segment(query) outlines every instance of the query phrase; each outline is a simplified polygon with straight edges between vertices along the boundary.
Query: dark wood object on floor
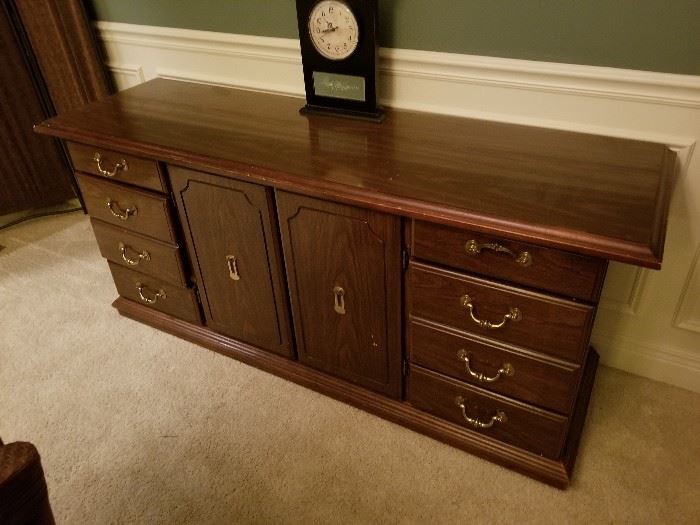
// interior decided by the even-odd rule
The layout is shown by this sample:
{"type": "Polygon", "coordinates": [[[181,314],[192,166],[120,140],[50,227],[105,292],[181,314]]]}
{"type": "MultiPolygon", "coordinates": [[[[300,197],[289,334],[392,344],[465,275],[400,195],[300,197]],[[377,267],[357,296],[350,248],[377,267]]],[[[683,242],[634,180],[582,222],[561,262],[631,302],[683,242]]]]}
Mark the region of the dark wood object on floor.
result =
{"type": "Polygon", "coordinates": [[[122,314],[243,361],[559,487],[569,484],[599,359],[588,341],[609,260],[660,268],[676,154],[660,144],[388,109],[383,124],[298,114],[298,99],[157,79],[86,108],[43,122],[36,131],[69,140],[103,256],[108,258],[121,296],[113,304],[122,314]],[[140,166],[127,176],[125,165],[140,166]]]}
{"type": "Polygon", "coordinates": [[[0,523],[7,525],[51,525],[55,523],[49,500],[48,492],[40,457],[35,446],[26,442],[17,442],[4,444],[0,440],[0,523]]]}

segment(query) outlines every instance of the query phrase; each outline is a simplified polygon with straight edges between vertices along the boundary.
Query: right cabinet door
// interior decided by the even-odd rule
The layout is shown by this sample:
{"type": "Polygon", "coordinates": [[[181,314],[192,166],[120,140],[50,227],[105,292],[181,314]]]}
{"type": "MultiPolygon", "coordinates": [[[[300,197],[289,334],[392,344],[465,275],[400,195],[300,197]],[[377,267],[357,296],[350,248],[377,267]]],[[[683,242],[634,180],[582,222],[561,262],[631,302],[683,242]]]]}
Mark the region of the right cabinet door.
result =
{"type": "Polygon", "coordinates": [[[368,210],[278,191],[277,203],[288,281],[290,290],[299,361],[365,387],[396,398],[400,397],[401,246],[400,241],[400,218],[368,210]]]}

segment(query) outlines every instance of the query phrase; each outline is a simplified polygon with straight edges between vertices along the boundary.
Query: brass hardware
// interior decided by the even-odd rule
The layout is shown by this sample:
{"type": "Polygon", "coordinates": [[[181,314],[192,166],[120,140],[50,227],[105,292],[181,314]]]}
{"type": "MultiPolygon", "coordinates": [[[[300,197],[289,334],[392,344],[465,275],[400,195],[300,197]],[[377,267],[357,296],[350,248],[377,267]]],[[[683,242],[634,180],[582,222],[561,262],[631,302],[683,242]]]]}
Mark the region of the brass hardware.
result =
{"type": "Polygon", "coordinates": [[[152,259],[148,251],[144,250],[140,253],[137,253],[137,259],[131,259],[127,254],[127,250],[136,251],[130,246],[122,242],[119,242],[119,247],[121,254],[121,258],[128,264],[134,266],[138,265],[142,260],[149,261],[152,259]]]}
{"type": "Polygon", "coordinates": [[[122,210],[118,203],[107,197],[106,204],[112,214],[113,215],[121,220],[125,221],[131,216],[137,216],[138,210],[136,207],[130,208],[125,209],[127,210],[122,210]]]}
{"type": "Polygon", "coordinates": [[[487,249],[508,254],[514,258],[516,263],[524,267],[530,266],[533,262],[531,254],[527,251],[524,251],[518,254],[515,253],[509,249],[497,243],[486,243],[478,244],[475,239],[470,239],[465,246],[466,252],[470,255],[478,255],[483,249],[487,249]]]}
{"type": "Polygon", "coordinates": [[[229,273],[229,277],[234,281],[239,281],[241,278],[238,270],[236,257],[232,255],[228,255],[226,258],[229,273]]]}
{"type": "Polygon", "coordinates": [[[95,152],[93,159],[97,165],[97,169],[99,174],[106,177],[114,177],[119,171],[124,170],[124,171],[128,170],[128,166],[125,159],[121,159],[114,167],[111,171],[106,170],[102,167],[101,160],[101,153],[95,152]]]}
{"type": "Polygon", "coordinates": [[[152,293],[152,297],[148,297],[144,292],[148,288],[139,282],[137,282],[136,285],[141,299],[144,303],[149,304],[154,304],[160,299],[166,299],[167,297],[166,292],[162,289],[154,293],[152,293]]]}
{"type": "Polygon", "coordinates": [[[375,339],[374,335],[372,334],[370,334],[371,340],[371,345],[374,350],[378,350],[379,348],[379,346],[375,339]]]}
{"type": "Polygon", "coordinates": [[[456,405],[461,408],[462,414],[466,422],[473,427],[477,429],[484,429],[491,428],[496,423],[506,423],[508,420],[506,414],[502,411],[497,411],[495,415],[491,417],[489,421],[484,422],[476,418],[469,417],[466,413],[466,408],[464,398],[458,395],[455,399],[456,405]]]}
{"type": "Polygon", "coordinates": [[[504,327],[508,321],[516,322],[522,319],[521,311],[516,307],[511,307],[509,313],[505,314],[502,320],[498,323],[492,323],[489,321],[478,319],[474,313],[474,307],[472,303],[472,298],[468,295],[461,296],[461,302],[464,307],[468,309],[471,319],[482,328],[491,329],[498,329],[504,327]]]}
{"type": "Polygon", "coordinates": [[[513,376],[515,372],[514,367],[509,363],[504,363],[494,376],[489,377],[484,375],[483,373],[475,372],[470,368],[470,359],[468,353],[465,349],[460,349],[457,354],[458,359],[464,361],[467,373],[473,378],[482,383],[491,383],[496,381],[502,377],[500,376],[513,376]]]}
{"type": "Polygon", "coordinates": [[[335,312],[341,315],[345,315],[346,313],[345,306],[345,302],[344,298],[345,292],[343,288],[339,286],[333,287],[334,301],[334,308],[335,312]]]}

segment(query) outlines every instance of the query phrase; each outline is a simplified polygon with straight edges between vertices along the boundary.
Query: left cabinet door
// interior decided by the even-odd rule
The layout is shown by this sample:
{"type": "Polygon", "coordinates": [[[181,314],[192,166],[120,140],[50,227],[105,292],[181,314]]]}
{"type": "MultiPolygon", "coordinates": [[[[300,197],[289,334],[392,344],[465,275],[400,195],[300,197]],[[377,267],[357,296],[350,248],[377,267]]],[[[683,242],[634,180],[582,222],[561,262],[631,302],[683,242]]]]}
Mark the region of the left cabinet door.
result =
{"type": "Polygon", "coordinates": [[[178,211],[187,241],[190,257],[199,288],[208,327],[218,332],[266,350],[287,356],[292,356],[291,336],[284,280],[282,270],[280,245],[273,210],[271,190],[262,186],[177,167],[170,167],[169,172],[178,211]]]}

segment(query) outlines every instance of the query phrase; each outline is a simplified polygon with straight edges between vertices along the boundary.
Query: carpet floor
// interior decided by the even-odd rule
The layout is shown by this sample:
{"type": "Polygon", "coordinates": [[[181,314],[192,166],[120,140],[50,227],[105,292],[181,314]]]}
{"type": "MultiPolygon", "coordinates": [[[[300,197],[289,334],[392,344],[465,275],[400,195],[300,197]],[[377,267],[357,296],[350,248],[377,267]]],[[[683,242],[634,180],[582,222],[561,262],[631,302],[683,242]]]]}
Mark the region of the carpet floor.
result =
{"type": "Polygon", "coordinates": [[[0,435],[4,441],[29,440],[40,450],[57,524],[402,523],[700,523],[700,395],[604,367],[599,368],[572,485],[567,491],[557,490],[281,379],[119,316],[109,305],[116,295],[105,260],[101,259],[87,218],[79,213],[34,221],[0,232],[0,354],[0,435]]]}

